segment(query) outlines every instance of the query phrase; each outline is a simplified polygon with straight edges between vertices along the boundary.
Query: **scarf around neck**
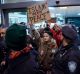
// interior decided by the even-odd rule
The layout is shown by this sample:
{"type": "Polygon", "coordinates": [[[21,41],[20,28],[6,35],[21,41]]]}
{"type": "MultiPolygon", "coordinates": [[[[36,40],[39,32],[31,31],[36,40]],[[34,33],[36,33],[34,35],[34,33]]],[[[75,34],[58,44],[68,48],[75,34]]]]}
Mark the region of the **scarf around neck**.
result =
{"type": "Polygon", "coordinates": [[[17,58],[23,54],[30,52],[32,48],[30,47],[25,47],[25,48],[19,51],[11,50],[9,55],[9,59],[12,60],[16,59],[17,58]]]}

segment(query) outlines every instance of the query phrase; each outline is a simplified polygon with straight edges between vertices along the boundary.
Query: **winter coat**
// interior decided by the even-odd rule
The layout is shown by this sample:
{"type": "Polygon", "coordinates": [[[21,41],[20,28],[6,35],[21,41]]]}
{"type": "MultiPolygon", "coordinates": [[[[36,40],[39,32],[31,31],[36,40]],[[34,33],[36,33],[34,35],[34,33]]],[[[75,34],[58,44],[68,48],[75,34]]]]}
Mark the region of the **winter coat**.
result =
{"type": "Polygon", "coordinates": [[[39,46],[39,43],[40,35],[38,31],[39,30],[32,30],[32,34],[33,44],[32,44],[35,49],[38,50],[39,46]]]}
{"type": "Polygon", "coordinates": [[[14,60],[10,60],[9,63],[8,67],[4,73],[5,74],[38,74],[38,65],[34,59],[35,58],[31,58],[33,57],[29,54],[31,53],[26,53],[22,55],[21,55],[15,59],[14,60]]]}
{"type": "Polygon", "coordinates": [[[55,54],[53,62],[53,65],[52,72],[53,70],[52,74],[80,74],[80,51],[78,47],[79,46],[77,46],[73,44],[70,44],[64,47],[61,47],[59,51],[55,54]]]}
{"type": "Polygon", "coordinates": [[[0,39],[0,62],[5,59],[5,51],[6,47],[3,39],[0,39]]]}
{"type": "Polygon", "coordinates": [[[56,53],[56,48],[57,48],[55,40],[52,39],[51,41],[47,43],[48,42],[44,43],[43,39],[41,39],[41,43],[39,47],[39,61],[40,63],[44,70],[45,68],[46,72],[47,70],[51,69],[52,60],[54,56],[55,51],[56,53]]]}

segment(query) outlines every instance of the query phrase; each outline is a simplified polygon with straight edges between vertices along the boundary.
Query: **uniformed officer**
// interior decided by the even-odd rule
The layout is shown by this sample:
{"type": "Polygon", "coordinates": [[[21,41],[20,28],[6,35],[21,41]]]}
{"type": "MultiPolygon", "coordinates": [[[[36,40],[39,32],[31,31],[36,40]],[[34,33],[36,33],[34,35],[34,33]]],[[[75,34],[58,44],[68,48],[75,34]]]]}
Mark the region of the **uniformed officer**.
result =
{"type": "Polygon", "coordinates": [[[62,46],[60,47],[58,52],[56,53],[53,61],[52,74],[80,74],[80,51],[78,47],[75,43],[76,37],[77,39],[77,35],[75,31],[75,30],[68,26],[64,26],[63,28],[62,26],[62,40],[63,38],[62,42],[62,46]]]}

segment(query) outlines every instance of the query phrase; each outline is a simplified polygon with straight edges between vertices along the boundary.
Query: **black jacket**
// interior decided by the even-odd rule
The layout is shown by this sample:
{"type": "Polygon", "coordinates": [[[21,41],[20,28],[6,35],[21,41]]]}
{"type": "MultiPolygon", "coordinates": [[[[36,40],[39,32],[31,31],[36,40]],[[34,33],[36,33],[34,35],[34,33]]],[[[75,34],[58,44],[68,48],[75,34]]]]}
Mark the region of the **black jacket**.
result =
{"type": "Polygon", "coordinates": [[[4,73],[5,74],[37,74],[38,70],[38,66],[34,59],[34,58],[31,57],[30,54],[25,54],[23,55],[12,61],[11,60],[7,69],[4,73]]]}
{"type": "Polygon", "coordinates": [[[5,55],[4,53],[6,48],[4,40],[0,39],[0,63],[3,59],[4,61],[5,55]]]}
{"type": "Polygon", "coordinates": [[[53,62],[52,74],[80,74],[80,52],[79,48],[75,45],[73,44],[69,44],[71,45],[68,45],[64,47],[61,48],[55,55],[53,62]]]}

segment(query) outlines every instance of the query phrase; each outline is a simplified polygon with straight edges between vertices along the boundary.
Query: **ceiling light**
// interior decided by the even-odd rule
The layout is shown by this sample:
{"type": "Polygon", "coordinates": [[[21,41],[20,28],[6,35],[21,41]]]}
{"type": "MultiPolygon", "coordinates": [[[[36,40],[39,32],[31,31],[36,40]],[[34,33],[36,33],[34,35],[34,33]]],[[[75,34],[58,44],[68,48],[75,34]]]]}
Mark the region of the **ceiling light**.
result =
{"type": "Polygon", "coordinates": [[[32,0],[35,1],[45,1],[43,0],[32,0]]]}
{"type": "Polygon", "coordinates": [[[56,16],[61,16],[61,14],[56,14],[56,16]]]}
{"type": "Polygon", "coordinates": [[[76,14],[80,16],[80,13],[76,14]]]}
{"type": "Polygon", "coordinates": [[[67,9],[67,7],[58,7],[61,9],[67,9]]]}
{"type": "Polygon", "coordinates": [[[56,8],[52,7],[48,7],[50,11],[51,10],[54,10],[56,8]]]}

